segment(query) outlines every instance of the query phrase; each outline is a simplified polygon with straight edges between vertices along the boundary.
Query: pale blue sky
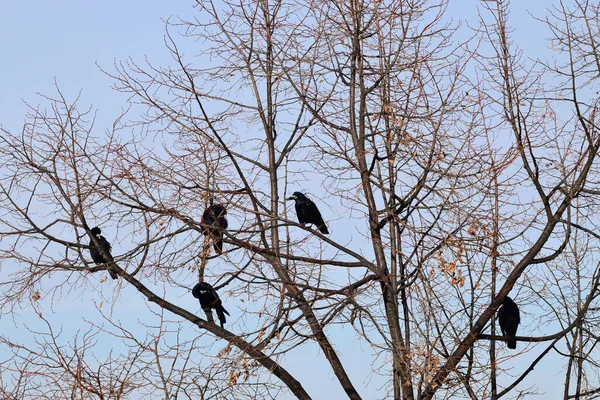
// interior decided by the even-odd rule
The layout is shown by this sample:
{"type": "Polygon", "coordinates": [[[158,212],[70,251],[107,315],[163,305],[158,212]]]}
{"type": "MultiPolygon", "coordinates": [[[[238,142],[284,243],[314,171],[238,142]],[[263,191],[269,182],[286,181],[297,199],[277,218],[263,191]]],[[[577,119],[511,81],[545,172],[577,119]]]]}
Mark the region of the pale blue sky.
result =
{"type": "Polygon", "coordinates": [[[91,2],[71,0],[54,2],[41,1],[25,2],[3,2],[0,6],[0,32],[2,39],[2,62],[0,68],[0,109],[1,123],[6,127],[19,127],[23,120],[24,107],[21,100],[25,100],[33,105],[38,103],[37,93],[54,93],[54,78],[66,95],[75,95],[79,90],[83,90],[83,98],[86,104],[92,103],[99,110],[100,116],[113,117],[124,105],[122,98],[110,88],[111,80],[102,73],[94,63],[110,70],[114,60],[120,60],[130,57],[140,61],[146,56],[159,63],[169,62],[163,44],[165,29],[162,19],[190,11],[193,2],[187,1],[169,2],[155,0],[145,1],[140,0],[91,2]]]}

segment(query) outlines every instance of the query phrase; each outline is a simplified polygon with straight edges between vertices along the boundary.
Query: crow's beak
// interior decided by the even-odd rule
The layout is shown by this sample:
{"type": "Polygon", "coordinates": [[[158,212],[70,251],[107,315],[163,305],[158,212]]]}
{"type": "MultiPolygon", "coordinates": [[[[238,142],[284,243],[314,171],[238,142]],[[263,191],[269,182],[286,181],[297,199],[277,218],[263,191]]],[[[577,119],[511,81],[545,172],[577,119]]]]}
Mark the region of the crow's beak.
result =
{"type": "Polygon", "coordinates": [[[290,196],[292,197],[286,198],[287,201],[292,200],[296,200],[296,197],[294,196],[290,196]]]}

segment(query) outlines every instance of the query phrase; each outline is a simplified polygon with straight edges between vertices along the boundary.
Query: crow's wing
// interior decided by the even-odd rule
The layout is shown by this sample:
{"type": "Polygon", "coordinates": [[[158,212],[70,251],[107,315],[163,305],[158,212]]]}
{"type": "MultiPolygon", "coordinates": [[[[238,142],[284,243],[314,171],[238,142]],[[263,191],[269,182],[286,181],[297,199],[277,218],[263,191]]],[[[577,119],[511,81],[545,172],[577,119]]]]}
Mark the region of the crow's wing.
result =
{"type": "Polygon", "coordinates": [[[226,217],[225,216],[221,216],[220,219],[220,225],[223,230],[227,229],[228,227],[228,221],[226,217]]]}
{"type": "Polygon", "coordinates": [[[210,227],[214,224],[215,220],[210,208],[207,208],[204,212],[201,219],[201,224],[204,225],[203,228],[203,232],[206,236],[211,230],[210,227]]]}
{"type": "Polygon", "coordinates": [[[327,234],[329,233],[321,214],[318,208],[314,202],[309,200],[307,206],[307,213],[309,217],[307,222],[312,223],[321,231],[321,233],[327,234]]]}
{"type": "Polygon", "coordinates": [[[506,320],[505,324],[505,328],[508,333],[508,334],[512,336],[516,334],[518,326],[520,322],[520,317],[518,308],[515,307],[509,314],[507,319],[506,320]]]}
{"type": "Polygon", "coordinates": [[[216,234],[215,233],[214,238],[213,246],[217,254],[222,254],[223,252],[223,242],[222,235],[220,234],[216,234]]]}
{"type": "Polygon", "coordinates": [[[306,220],[305,213],[305,207],[303,203],[304,202],[296,201],[295,206],[296,211],[298,220],[300,224],[303,224],[307,222],[306,220]]]}
{"type": "Polygon", "coordinates": [[[315,203],[313,201],[309,200],[307,203],[306,207],[307,213],[310,219],[309,223],[310,222],[316,224],[323,221],[322,218],[321,214],[315,203]]]}
{"type": "Polygon", "coordinates": [[[102,236],[101,237],[101,244],[104,250],[105,251],[109,254],[108,255],[112,257],[111,253],[112,247],[110,243],[102,236]]]}

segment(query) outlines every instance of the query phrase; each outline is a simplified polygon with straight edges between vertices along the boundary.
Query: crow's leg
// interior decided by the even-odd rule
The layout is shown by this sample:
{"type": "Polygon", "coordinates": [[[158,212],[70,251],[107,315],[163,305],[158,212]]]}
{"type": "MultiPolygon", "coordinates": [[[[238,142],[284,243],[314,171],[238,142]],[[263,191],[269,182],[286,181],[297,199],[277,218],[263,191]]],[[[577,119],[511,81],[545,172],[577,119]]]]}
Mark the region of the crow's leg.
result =
{"type": "Polygon", "coordinates": [[[214,320],[211,309],[209,308],[207,309],[203,309],[206,315],[208,321],[212,323],[214,323],[214,320]]]}

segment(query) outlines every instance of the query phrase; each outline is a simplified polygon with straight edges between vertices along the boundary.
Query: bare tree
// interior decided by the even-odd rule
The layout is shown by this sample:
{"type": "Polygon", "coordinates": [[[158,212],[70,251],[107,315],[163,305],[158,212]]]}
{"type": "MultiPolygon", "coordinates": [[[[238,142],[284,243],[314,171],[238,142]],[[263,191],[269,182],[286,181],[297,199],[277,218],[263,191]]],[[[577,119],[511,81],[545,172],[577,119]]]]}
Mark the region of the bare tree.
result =
{"type": "Polygon", "coordinates": [[[536,390],[522,382],[552,352],[565,360],[565,398],[597,394],[596,335],[600,271],[597,257],[598,105],[596,89],[600,66],[596,43],[600,33],[600,8],[584,0],[560,3],[537,23],[547,27],[555,60],[527,59],[515,43],[507,1],[481,2],[476,30],[467,30],[447,17],[448,0],[216,2],[197,0],[194,16],[168,21],[166,43],[174,62],[166,67],[126,60],[105,71],[114,79],[115,89],[130,95],[130,110],[99,135],[93,111],[63,96],[45,97],[46,108],[32,108],[22,132],[1,131],[0,224],[3,297],[0,302],[4,314],[97,293],[111,306],[106,314],[99,305],[79,334],[67,339],[48,322],[33,344],[3,336],[1,345],[11,350],[0,367],[2,395],[7,398],[125,398],[130,395],[171,398],[312,398],[318,391],[294,375],[289,359],[300,349],[316,348],[348,399],[360,399],[365,379],[356,379],[337,345],[349,340],[359,342],[365,358],[386,383],[380,396],[402,399],[519,397],[536,390]],[[224,328],[202,318],[189,290],[199,281],[211,282],[232,314],[224,328]],[[494,315],[509,293],[523,314],[516,352],[507,353],[494,315]],[[318,205],[330,229],[330,235],[296,222],[295,210],[283,200],[296,191],[305,191],[318,205]],[[223,254],[214,253],[200,217],[207,205],[224,204],[229,221],[223,254]],[[91,263],[88,246],[93,226],[101,226],[112,246],[113,265],[91,263]],[[128,295],[147,301],[146,319],[123,324],[115,315],[128,295]],[[120,340],[125,351],[98,357],[99,336],[120,340]],[[525,351],[537,357],[509,377],[506,368],[525,351]],[[120,278],[114,283],[106,279],[109,268],[120,278]]]}

